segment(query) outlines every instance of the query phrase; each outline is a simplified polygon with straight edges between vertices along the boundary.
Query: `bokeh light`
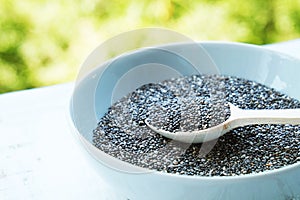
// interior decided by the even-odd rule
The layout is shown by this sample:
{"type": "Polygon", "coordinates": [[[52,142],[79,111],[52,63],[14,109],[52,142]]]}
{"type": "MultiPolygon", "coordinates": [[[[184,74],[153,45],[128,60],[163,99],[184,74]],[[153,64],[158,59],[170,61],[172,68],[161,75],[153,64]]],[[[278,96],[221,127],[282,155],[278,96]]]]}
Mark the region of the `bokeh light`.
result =
{"type": "Polygon", "coordinates": [[[248,1],[226,0],[131,0],[124,1],[114,0],[107,1],[103,0],[26,0],[22,1],[12,0],[0,0],[0,93],[66,82],[74,80],[81,64],[91,51],[104,41],[123,32],[146,27],[164,27],[186,35],[196,40],[221,40],[243,42],[257,44],[264,44],[288,40],[300,37],[300,0],[287,0],[283,1],[277,0],[254,0],[248,1]]]}

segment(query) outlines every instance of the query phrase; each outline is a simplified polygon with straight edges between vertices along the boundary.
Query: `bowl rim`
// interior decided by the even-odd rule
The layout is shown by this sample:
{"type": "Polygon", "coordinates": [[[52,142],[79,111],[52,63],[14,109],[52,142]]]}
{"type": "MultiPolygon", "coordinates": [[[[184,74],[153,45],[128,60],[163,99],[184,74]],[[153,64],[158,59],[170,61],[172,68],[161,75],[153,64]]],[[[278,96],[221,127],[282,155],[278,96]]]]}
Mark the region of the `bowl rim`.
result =
{"type": "MultiPolygon", "coordinates": [[[[255,172],[247,174],[234,175],[218,176],[211,176],[191,175],[170,173],[166,172],[149,169],[137,166],[128,162],[123,161],[108,154],[104,152],[105,154],[123,164],[130,165],[134,168],[139,168],[143,170],[143,173],[139,173],[127,172],[120,170],[110,166],[99,159],[91,152],[89,148],[85,143],[86,142],[92,146],[96,148],[91,142],[87,141],[84,137],[78,130],[74,122],[72,107],[73,97],[74,92],[77,86],[87,78],[95,69],[93,67],[91,70],[78,80],[76,80],[75,85],[69,103],[69,110],[68,114],[70,123],[75,131],[76,131],[81,143],[90,156],[103,166],[122,174],[140,175],[143,174],[152,174],[171,178],[175,178],[191,180],[195,181],[202,180],[216,181],[245,180],[259,178],[263,176],[272,176],[298,169],[300,170],[300,160],[295,163],[280,167],[280,168],[259,172],[255,172]]],[[[258,45],[239,42],[223,41],[196,41],[197,44],[202,44],[210,46],[213,45],[220,46],[228,46],[242,48],[250,48],[255,50],[262,51],[268,53],[274,54],[282,59],[293,60],[300,63],[300,59],[282,52],[267,48],[258,45]]],[[[122,54],[117,56],[127,56],[132,54],[152,47],[145,47],[128,52],[122,54]]],[[[181,43],[172,43],[155,46],[153,46],[158,48],[173,45],[184,45],[192,42],[183,42],[181,43]]],[[[108,60],[103,63],[97,65],[98,67],[106,64],[116,57],[108,60]]],[[[97,148],[97,151],[102,151],[97,148]]],[[[92,53],[98,49],[96,48],[92,53]]],[[[88,59],[89,57],[85,58],[88,59]]]]}

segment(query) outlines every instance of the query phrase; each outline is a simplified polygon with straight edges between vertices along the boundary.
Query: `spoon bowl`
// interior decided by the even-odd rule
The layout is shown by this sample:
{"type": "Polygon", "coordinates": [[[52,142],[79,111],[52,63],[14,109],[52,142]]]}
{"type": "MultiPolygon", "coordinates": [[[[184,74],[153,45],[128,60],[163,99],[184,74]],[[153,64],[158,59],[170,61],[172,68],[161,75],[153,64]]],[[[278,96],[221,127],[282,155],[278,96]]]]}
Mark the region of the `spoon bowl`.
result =
{"type": "Polygon", "coordinates": [[[146,125],[155,132],[160,134],[168,138],[179,141],[187,143],[201,143],[213,140],[218,138],[233,129],[239,127],[256,124],[291,124],[293,125],[300,124],[300,109],[282,109],[268,110],[264,109],[258,110],[247,110],[241,109],[234,105],[229,102],[230,112],[230,117],[225,121],[215,126],[205,129],[193,131],[184,131],[172,132],[161,129],[159,129],[152,124],[150,122],[147,118],[145,121],[146,125]]]}

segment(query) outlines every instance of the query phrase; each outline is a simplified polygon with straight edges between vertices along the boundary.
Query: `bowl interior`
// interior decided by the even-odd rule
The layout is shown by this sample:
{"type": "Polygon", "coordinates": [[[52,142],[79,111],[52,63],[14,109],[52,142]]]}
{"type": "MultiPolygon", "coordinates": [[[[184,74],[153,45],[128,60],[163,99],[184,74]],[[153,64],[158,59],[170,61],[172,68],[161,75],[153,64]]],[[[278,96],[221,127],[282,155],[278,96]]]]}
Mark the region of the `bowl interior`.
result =
{"type": "Polygon", "coordinates": [[[256,46],[236,43],[213,43],[199,43],[201,50],[194,51],[194,44],[177,44],[165,46],[164,48],[151,48],[138,50],[118,57],[105,63],[101,63],[77,83],[72,97],[71,116],[75,126],[81,135],[91,142],[93,130],[97,125],[97,123],[111,105],[123,96],[131,92],[142,85],[163,80],[169,78],[202,73],[207,74],[219,74],[236,76],[259,82],[300,100],[300,84],[298,80],[298,75],[300,72],[300,61],[294,58],[256,46]]]}

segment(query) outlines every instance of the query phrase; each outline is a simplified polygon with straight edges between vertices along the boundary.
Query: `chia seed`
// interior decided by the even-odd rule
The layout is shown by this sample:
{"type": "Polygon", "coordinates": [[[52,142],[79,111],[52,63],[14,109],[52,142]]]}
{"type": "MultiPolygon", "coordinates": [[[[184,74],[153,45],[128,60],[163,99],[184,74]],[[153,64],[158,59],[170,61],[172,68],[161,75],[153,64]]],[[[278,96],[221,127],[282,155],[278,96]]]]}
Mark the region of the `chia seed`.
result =
{"type": "Polygon", "coordinates": [[[197,144],[191,144],[183,143],[166,138],[148,128],[144,122],[148,117],[155,126],[172,132],[204,129],[220,123],[226,120],[230,114],[228,103],[229,102],[243,109],[277,109],[300,108],[300,101],[290,97],[271,88],[256,82],[231,76],[215,75],[194,75],[186,77],[175,78],[156,83],[152,83],[142,86],[113,104],[99,122],[93,133],[93,144],[102,151],[123,161],[145,168],[176,174],[207,176],[234,176],[261,172],[280,168],[300,161],[300,125],[275,125],[271,124],[261,125],[251,125],[237,128],[220,137],[215,141],[197,144]]]}

